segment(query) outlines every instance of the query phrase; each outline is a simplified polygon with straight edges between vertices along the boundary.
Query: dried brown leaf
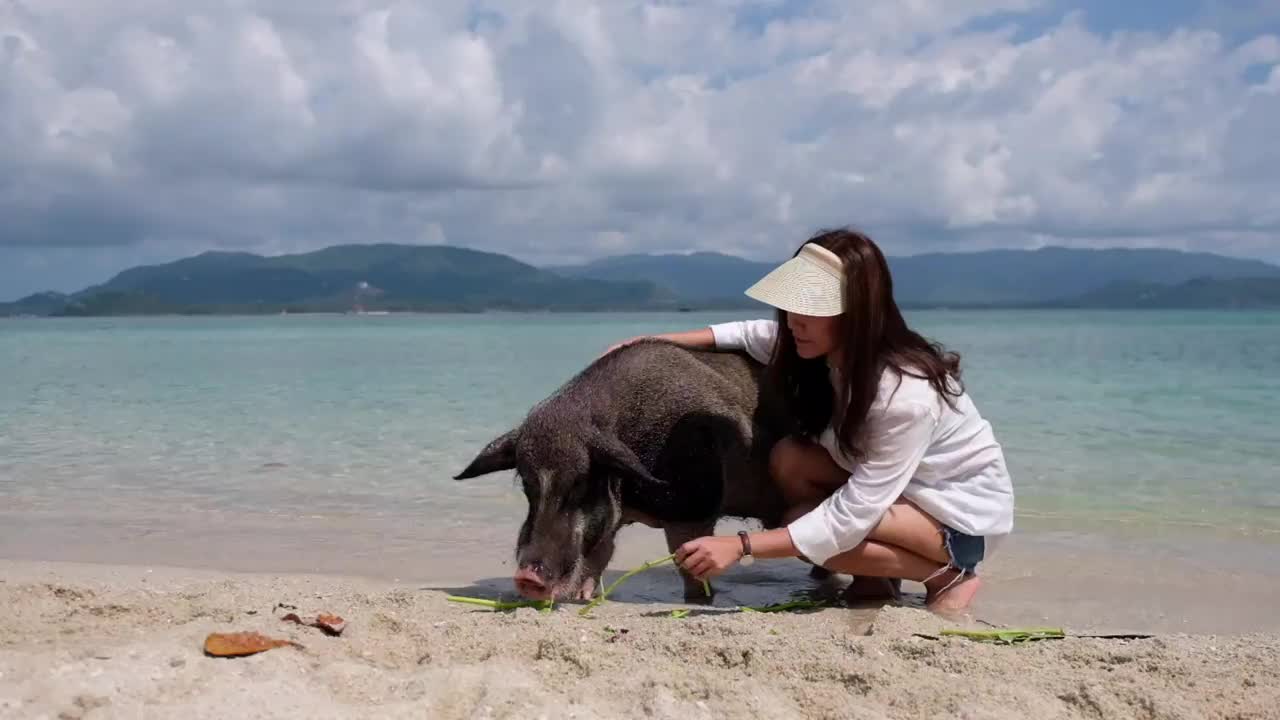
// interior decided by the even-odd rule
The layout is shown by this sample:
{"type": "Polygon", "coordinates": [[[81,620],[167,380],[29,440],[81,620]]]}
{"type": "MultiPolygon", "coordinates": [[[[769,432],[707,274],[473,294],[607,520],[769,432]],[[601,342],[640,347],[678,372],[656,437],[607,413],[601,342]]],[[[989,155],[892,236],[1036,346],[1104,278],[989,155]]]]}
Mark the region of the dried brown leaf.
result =
{"type": "Polygon", "coordinates": [[[204,645],[204,649],[207,654],[217,657],[235,657],[251,655],[277,648],[287,646],[301,647],[292,641],[271,638],[255,632],[239,632],[237,633],[213,633],[207,636],[204,645]]]}
{"type": "Polygon", "coordinates": [[[305,619],[294,613],[290,613],[279,618],[283,621],[293,622],[302,625],[318,628],[330,635],[340,635],[345,628],[345,620],[339,616],[331,614],[321,614],[305,619]]]}
{"type": "Polygon", "coordinates": [[[340,635],[345,628],[345,620],[339,616],[330,614],[321,614],[316,617],[315,625],[327,633],[334,635],[340,635]]]}

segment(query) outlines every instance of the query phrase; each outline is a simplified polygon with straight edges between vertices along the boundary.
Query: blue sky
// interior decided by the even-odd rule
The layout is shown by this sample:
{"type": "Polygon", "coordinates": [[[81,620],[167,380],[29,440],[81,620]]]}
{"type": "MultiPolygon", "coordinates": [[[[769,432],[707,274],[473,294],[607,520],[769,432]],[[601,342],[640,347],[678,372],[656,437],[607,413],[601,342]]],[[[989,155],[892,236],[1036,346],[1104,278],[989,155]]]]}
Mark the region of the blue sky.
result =
{"type": "Polygon", "coordinates": [[[780,258],[816,227],[848,223],[866,228],[891,254],[1053,245],[1171,247],[1280,261],[1280,145],[1280,3],[1254,0],[1139,2],[1020,0],[704,0],[697,2],[483,0],[355,0],[342,4],[137,0],[90,6],[70,0],[18,0],[0,5],[0,291],[0,301],[44,289],[77,290],[132,265],[165,261],[216,248],[280,254],[348,242],[448,243],[501,252],[535,263],[565,263],[618,253],[715,250],[764,259],[780,258]]]}

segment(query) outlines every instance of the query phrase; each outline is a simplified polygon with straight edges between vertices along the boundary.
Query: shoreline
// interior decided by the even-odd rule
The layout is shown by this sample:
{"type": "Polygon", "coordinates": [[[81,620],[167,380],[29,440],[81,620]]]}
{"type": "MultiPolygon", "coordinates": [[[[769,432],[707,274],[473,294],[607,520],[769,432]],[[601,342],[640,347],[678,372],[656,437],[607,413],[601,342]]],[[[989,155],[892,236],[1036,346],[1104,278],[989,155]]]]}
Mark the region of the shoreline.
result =
{"type": "MultiPolygon", "coordinates": [[[[508,522],[470,533],[423,521],[411,526],[403,518],[317,515],[299,516],[230,514],[131,518],[35,515],[21,511],[0,513],[0,564],[45,563],[79,568],[77,576],[92,576],[85,568],[146,568],[159,573],[336,578],[361,583],[407,583],[419,588],[465,588],[486,597],[514,598],[511,556],[516,528],[508,522]]],[[[979,570],[985,581],[971,612],[977,619],[994,624],[1066,626],[1089,632],[1235,634],[1254,632],[1280,633],[1280,616],[1270,610],[1280,598],[1280,569],[1270,562],[1280,545],[1270,540],[1235,536],[1219,537],[1172,527],[1162,534],[1100,534],[1053,523],[1022,529],[979,570]]],[[[847,577],[820,583],[809,578],[807,564],[780,559],[733,570],[715,582],[718,606],[781,603],[795,595],[833,597],[847,577]]],[[[619,534],[618,549],[604,580],[608,583],[630,569],[668,553],[660,531],[632,525],[619,534]]],[[[675,569],[661,568],[635,577],[618,594],[622,603],[683,604],[675,569]]],[[[922,608],[923,586],[906,581],[904,605],[922,608]]],[[[725,520],[717,531],[723,534],[748,526],[725,520]]]]}
{"type": "Polygon", "coordinates": [[[949,716],[984,718],[1270,717],[1280,702],[1280,631],[1211,636],[1170,633],[1134,640],[1073,637],[1006,647],[937,635],[947,628],[988,628],[977,621],[950,620],[915,608],[828,609],[764,615],[738,612],[729,607],[692,608],[688,618],[671,618],[672,603],[608,601],[584,619],[571,604],[545,614],[529,609],[498,613],[445,601],[447,592],[465,590],[326,575],[243,574],[206,570],[0,560],[0,600],[9,610],[8,630],[0,641],[0,718],[17,717],[381,717],[604,718],[843,717],[902,718],[949,716]],[[207,633],[253,631],[299,643],[248,657],[211,659],[201,651],[207,633]],[[281,621],[276,607],[283,603],[306,613],[335,612],[348,622],[340,637],[281,621]]]}

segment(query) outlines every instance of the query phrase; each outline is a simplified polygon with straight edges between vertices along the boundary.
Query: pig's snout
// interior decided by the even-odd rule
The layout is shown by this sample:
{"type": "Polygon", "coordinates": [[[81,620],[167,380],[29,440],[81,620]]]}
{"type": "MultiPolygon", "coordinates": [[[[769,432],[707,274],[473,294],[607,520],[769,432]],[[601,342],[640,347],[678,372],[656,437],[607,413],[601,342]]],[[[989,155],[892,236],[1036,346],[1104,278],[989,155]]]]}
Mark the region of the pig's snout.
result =
{"type": "Polygon", "coordinates": [[[535,600],[545,600],[550,598],[550,593],[546,582],[543,577],[543,567],[541,562],[533,562],[521,567],[514,576],[514,582],[517,590],[522,596],[535,600]]]}

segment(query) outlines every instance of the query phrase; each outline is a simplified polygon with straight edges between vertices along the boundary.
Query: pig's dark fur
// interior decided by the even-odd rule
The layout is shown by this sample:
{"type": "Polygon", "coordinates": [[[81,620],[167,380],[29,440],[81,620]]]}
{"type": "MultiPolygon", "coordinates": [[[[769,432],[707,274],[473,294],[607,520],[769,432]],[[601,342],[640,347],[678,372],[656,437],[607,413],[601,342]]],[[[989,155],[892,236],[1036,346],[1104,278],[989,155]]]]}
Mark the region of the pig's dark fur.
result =
{"type": "MultiPolygon", "coordinates": [[[[588,595],[612,556],[614,537],[621,525],[637,521],[663,528],[672,551],[686,540],[713,532],[717,519],[727,516],[759,519],[765,527],[778,527],[785,504],[768,475],[769,451],[787,429],[775,398],[761,387],[763,366],[741,353],[694,350],[661,340],[642,340],[601,357],[533,409],[519,426],[492,441],[456,478],[461,479],[515,468],[529,500],[529,511],[521,529],[517,547],[517,565],[535,570],[556,597],[588,595]]],[[[684,576],[686,596],[702,596],[700,585],[684,576]]]]}

